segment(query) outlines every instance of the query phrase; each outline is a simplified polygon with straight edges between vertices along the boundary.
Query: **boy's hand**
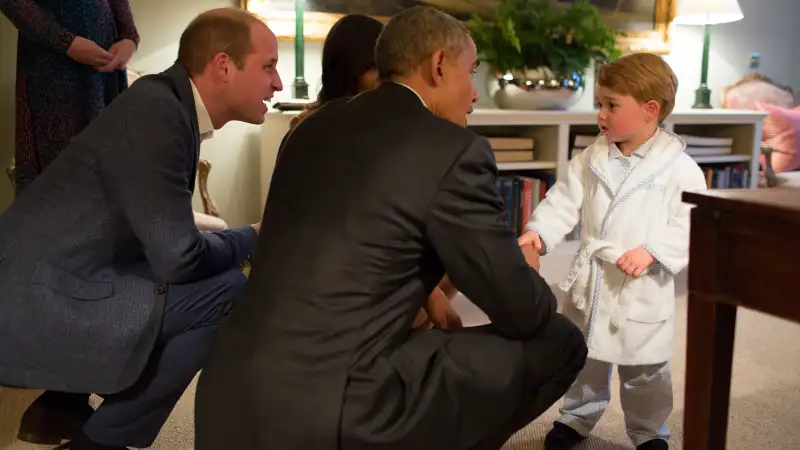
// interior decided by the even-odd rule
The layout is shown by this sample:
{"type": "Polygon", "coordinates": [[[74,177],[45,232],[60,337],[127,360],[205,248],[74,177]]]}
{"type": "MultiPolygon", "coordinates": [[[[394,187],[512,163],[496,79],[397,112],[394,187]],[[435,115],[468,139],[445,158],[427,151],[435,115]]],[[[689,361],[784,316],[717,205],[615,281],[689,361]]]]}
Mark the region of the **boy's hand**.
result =
{"type": "Polygon", "coordinates": [[[616,265],[620,270],[630,276],[639,277],[644,270],[651,264],[654,262],[654,257],[646,250],[642,246],[628,251],[617,260],[616,265]]]}
{"type": "Polygon", "coordinates": [[[536,231],[526,231],[521,237],[518,238],[518,243],[521,247],[528,244],[532,245],[535,250],[541,254],[542,246],[540,237],[536,231]]]}

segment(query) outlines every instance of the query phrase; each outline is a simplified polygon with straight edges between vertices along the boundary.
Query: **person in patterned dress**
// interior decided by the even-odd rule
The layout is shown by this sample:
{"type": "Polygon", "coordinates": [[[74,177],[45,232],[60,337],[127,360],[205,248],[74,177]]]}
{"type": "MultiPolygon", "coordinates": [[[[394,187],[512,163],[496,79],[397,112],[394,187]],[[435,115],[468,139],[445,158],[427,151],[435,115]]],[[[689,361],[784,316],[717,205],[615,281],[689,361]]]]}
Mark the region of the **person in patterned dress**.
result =
{"type": "Polygon", "coordinates": [[[0,10],[19,31],[18,46],[16,94],[16,115],[15,184],[17,196],[55,159],[71,138],[81,131],[109,103],[128,86],[125,67],[135,51],[139,40],[128,0],[0,0],[0,10]]]}
{"type": "MultiPolygon", "coordinates": [[[[127,88],[126,66],[136,49],[139,39],[128,0],[0,0],[0,10],[18,30],[16,101],[15,187],[17,197],[53,161],[67,144],[118,95],[127,88]]],[[[56,444],[80,432],[82,425],[92,413],[88,394],[70,394],[47,391],[30,406],[23,417],[18,437],[22,440],[44,444],[56,444]]]]}

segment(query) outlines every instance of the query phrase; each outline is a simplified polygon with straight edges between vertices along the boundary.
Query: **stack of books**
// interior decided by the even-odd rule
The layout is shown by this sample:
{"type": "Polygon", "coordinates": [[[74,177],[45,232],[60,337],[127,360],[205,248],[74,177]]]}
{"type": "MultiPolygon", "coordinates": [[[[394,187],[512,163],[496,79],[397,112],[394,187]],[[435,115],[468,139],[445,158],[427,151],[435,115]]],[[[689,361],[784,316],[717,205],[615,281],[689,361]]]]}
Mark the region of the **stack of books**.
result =
{"type": "Polygon", "coordinates": [[[525,137],[486,137],[494,152],[496,163],[507,162],[529,162],[534,160],[534,139],[525,137]]]}
{"type": "Polygon", "coordinates": [[[686,142],[687,146],[685,152],[691,156],[706,156],[727,155],[732,153],[733,138],[723,137],[713,137],[688,135],[682,134],[681,136],[686,142]]]}

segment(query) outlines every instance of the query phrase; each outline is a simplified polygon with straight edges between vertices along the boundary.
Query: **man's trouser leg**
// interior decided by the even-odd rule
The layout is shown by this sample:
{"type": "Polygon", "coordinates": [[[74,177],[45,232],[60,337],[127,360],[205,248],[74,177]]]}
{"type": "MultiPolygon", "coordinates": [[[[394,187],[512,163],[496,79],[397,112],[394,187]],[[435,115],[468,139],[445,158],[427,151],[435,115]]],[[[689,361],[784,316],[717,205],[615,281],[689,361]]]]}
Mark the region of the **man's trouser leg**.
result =
{"type": "Polygon", "coordinates": [[[149,447],[154,441],[180,397],[202,367],[217,331],[220,320],[225,317],[232,308],[235,298],[241,293],[247,278],[238,270],[232,269],[217,276],[193,283],[169,286],[164,317],[160,334],[145,370],[134,385],[121,393],[104,396],[103,402],[84,427],[84,438],[109,446],[149,447]]]}

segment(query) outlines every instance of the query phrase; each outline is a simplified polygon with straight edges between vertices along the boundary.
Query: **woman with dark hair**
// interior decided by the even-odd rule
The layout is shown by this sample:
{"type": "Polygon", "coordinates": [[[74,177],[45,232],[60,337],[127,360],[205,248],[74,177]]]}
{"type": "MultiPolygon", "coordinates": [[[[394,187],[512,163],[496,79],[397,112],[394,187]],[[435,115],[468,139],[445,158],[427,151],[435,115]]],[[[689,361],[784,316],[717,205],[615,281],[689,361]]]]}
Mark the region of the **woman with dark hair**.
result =
{"type": "Polygon", "coordinates": [[[378,73],[375,61],[375,47],[379,36],[383,29],[383,24],[372,17],[356,14],[352,14],[343,17],[331,29],[326,39],[322,55],[322,85],[318,98],[319,104],[338,98],[355,95],[361,92],[375,88],[379,84],[378,73]]]}
{"type": "Polygon", "coordinates": [[[378,73],[375,61],[375,47],[378,37],[383,29],[383,23],[369,16],[358,14],[350,14],[344,16],[333,25],[325,40],[322,55],[322,85],[316,102],[309,105],[305,110],[292,120],[292,127],[317,108],[332,100],[353,96],[376,87],[379,83],[378,73]]]}
{"type": "MultiPolygon", "coordinates": [[[[311,104],[290,122],[290,129],[294,127],[307,116],[326,103],[337,99],[355,96],[362,92],[376,88],[380,83],[375,58],[375,47],[379,36],[383,29],[383,24],[374,18],[359,14],[350,14],[343,17],[333,25],[325,40],[322,55],[322,84],[317,101],[311,104]]],[[[460,318],[451,306],[451,300],[458,292],[446,276],[429,296],[426,306],[419,311],[413,323],[413,328],[425,328],[433,326],[441,328],[456,328],[462,326],[460,318]]]]}

